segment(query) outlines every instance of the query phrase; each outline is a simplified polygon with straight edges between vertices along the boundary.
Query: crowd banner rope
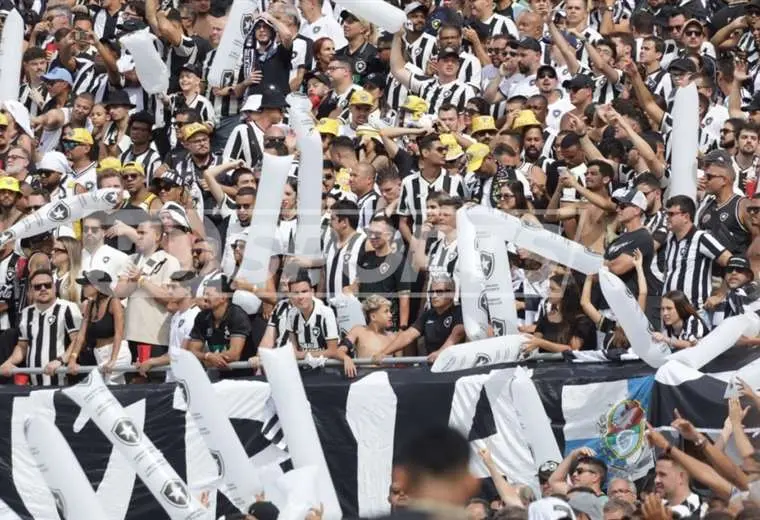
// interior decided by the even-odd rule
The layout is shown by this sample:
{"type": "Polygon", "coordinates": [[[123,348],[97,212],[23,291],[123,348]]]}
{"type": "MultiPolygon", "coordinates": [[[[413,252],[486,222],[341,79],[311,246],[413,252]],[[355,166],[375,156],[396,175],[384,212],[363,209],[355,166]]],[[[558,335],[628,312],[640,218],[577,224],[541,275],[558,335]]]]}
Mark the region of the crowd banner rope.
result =
{"type": "Polygon", "coordinates": [[[245,249],[239,271],[238,276],[255,285],[263,286],[267,281],[269,274],[269,260],[273,253],[277,225],[279,218],[282,195],[290,168],[293,162],[293,155],[280,157],[270,154],[264,153],[261,178],[257,192],[257,203],[254,208],[251,220],[252,224],[248,230],[245,249]]]}
{"type": "Polygon", "coordinates": [[[338,5],[344,8],[360,18],[370,21],[374,24],[392,33],[396,33],[405,25],[407,18],[404,11],[382,0],[338,0],[338,5]]]}
{"type": "Polygon", "coordinates": [[[692,82],[688,85],[676,89],[672,113],[673,129],[670,141],[671,149],[671,173],[668,190],[668,198],[678,195],[686,195],[696,202],[697,198],[697,176],[698,136],[700,125],[698,108],[699,104],[696,82],[692,82]]]}
{"type": "Polygon", "coordinates": [[[0,234],[0,247],[10,242],[33,236],[56,229],[62,225],[77,221],[94,212],[113,209],[120,202],[119,189],[102,189],[95,191],[77,195],[48,203],[35,212],[25,217],[0,234]]]}
{"type": "Polygon", "coordinates": [[[299,153],[298,198],[298,218],[295,239],[295,254],[300,257],[311,259],[321,258],[320,234],[321,228],[321,216],[322,172],[323,160],[321,136],[315,129],[314,121],[311,115],[311,103],[307,97],[291,94],[286,98],[290,106],[290,123],[296,134],[296,142],[299,153]]]}
{"type": "Polygon", "coordinates": [[[259,349],[259,357],[266,373],[271,392],[293,464],[295,469],[313,466],[317,468],[318,475],[317,482],[319,503],[310,504],[311,507],[319,507],[320,502],[324,508],[323,518],[327,520],[341,519],[342,513],[334,486],[311,412],[311,408],[299,373],[292,345],[289,344],[279,349],[259,349]]]}
{"type": "Polygon", "coordinates": [[[597,273],[603,263],[602,255],[595,253],[578,243],[550,231],[523,221],[513,216],[491,208],[483,208],[469,213],[471,220],[476,227],[485,229],[492,233],[499,235],[505,240],[513,244],[518,248],[525,249],[549,260],[566,266],[588,275],[597,273]]]}
{"type": "Polygon", "coordinates": [[[621,279],[604,267],[599,270],[599,281],[602,292],[619,325],[622,327],[634,353],[645,362],[654,368],[658,368],[665,364],[670,354],[670,348],[663,343],[655,342],[652,337],[653,328],[637,301],[621,279]]]}
{"type": "Polygon", "coordinates": [[[106,386],[99,371],[92,371],[85,381],[74,386],[63,389],[62,392],[80,406],[82,412],[88,415],[111,443],[126,459],[171,520],[198,520],[205,519],[208,513],[190,492],[188,487],[152,442],[136,424],[106,386]]]}
{"type": "Polygon", "coordinates": [[[51,419],[42,415],[30,415],[24,423],[24,433],[31,453],[37,463],[37,467],[51,494],[58,514],[65,519],[108,518],[88,479],[63,435],[51,419]]]}
{"type": "Polygon", "coordinates": [[[490,323],[487,296],[485,290],[485,279],[480,260],[479,253],[476,249],[476,231],[475,227],[468,217],[464,207],[457,210],[456,215],[458,264],[460,287],[460,294],[463,322],[468,339],[475,341],[484,339],[488,336],[490,323]]]}
{"type": "Polygon", "coordinates": [[[668,360],[677,361],[687,366],[698,370],[727,350],[735,345],[742,336],[756,337],[760,331],[760,317],[752,312],[727,318],[705,336],[693,347],[682,349],[669,355],[668,360]]]}
{"type": "Polygon", "coordinates": [[[20,82],[20,74],[24,49],[24,22],[17,9],[11,9],[5,18],[0,39],[0,100],[17,100],[19,96],[20,82]]]}
{"type": "MultiPolygon", "coordinates": [[[[500,234],[487,227],[481,227],[473,225],[476,231],[475,242],[475,249],[479,257],[479,265],[484,277],[484,282],[490,320],[495,335],[517,334],[519,325],[515,303],[515,299],[512,281],[511,269],[506,245],[500,234]]],[[[482,214],[486,219],[489,213],[482,205],[468,208],[466,215],[472,224],[472,215],[482,214]]]]}
{"type": "Polygon", "coordinates": [[[442,350],[431,367],[431,372],[450,372],[505,363],[515,362],[519,359],[521,347],[526,340],[525,336],[517,334],[489,338],[477,341],[454,345],[442,350]]]}
{"type": "Polygon", "coordinates": [[[145,31],[135,31],[120,38],[119,42],[128,50],[135,64],[135,70],[141,86],[150,95],[165,94],[169,90],[170,74],[168,67],[157,50],[155,45],[156,37],[145,31]]]}
{"type": "Polygon", "coordinates": [[[551,422],[546,412],[531,376],[531,372],[523,367],[518,366],[514,372],[514,376],[511,382],[511,394],[514,402],[521,403],[515,409],[520,419],[521,425],[533,456],[536,472],[545,461],[561,461],[563,457],[561,453],[551,426],[551,422]]]}
{"type": "Polygon", "coordinates": [[[195,355],[187,350],[176,350],[171,353],[171,368],[178,384],[183,390],[188,410],[197,425],[209,451],[216,464],[222,484],[219,489],[241,512],[245,513],[263,488],[260,478],[250,463],[247,455],[225,411],[224,404],[220,403],[208,376],[195,355]]]}
{"type": "Polygon", "coordinates": [[[234,0],[231,7],[215,56],[209,71],[207,80],[210,87],[217,87],[232,86],[235,82],[235,77],[239,68],[242,57],[242,52],[245,38],[252,31],[258,11],[258,2],[254,0],[234,0]]]}

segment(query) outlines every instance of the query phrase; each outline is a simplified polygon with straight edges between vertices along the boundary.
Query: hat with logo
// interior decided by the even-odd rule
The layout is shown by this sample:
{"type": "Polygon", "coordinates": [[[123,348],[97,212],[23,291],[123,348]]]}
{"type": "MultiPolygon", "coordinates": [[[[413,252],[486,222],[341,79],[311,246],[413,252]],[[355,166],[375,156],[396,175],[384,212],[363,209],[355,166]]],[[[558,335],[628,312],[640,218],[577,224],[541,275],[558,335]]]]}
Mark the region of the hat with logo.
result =
{"type": "Polygon", "coordinates": [[[70,72],[62,67],[57,67],[52,69],[41,77],[45,81],[63,81],[67,83],[71,86],[73,86],[73,79],[70,72]]]}
{"type": "Polygon", "coordinates": [[[439,60],[451,57],[459,58],[460,54],[458,50],[452,47],[447,47],[440,50],[437,56],[439,60]]]}
{"type": "Polygon", "coordinates": [[[80,285],[92,285],[97,286],[103,284],[110,284],[113,280],[110,274],[102,270],[95,269],[87,271],[83,271],[81,276],[74,281],[80,285]]]}
{"type": "Polygon", "coordinates": [[[321,118],[316,128],[319,134],[324,134],[331,135],[337,137],[339,133],[340,122],[336,119],[328,118],[321,118]]]}
{"type": "Polygon", "coordinates": [[[196,64],[192,63],[185,63],[180,69],[180,73],[184,71],[185,72],[190,72],[198,77],[202,77],[202,72],[200,66],[196,64]]]}
{"type": "Polygon", "coordinates": [[[541,52],[541,46],[539,42],[535,38],[529,37],[525,37],[518,42],[518,48],[522,49],[529,50],[536,52],[541,52]]]}
{"type": "MultiPolygon", "coordinates": [[[[731,269],[739,270],[748,273],[754,280],[754,272],[749,261],[746,256],[742,255],[735,255],[730,257],[725,267],[727,272],[731,269]]],[[[0,183],[2,180],[0,177],[0,183]]]]}
{"type": "Polygon", "coordinates": [[[479,132],[490,131],[496,131],[497,129],[495,125],[495,122],[493,117],[489,115],[480,115],[472,118],[472,129],[471,133],[473,136],[479,132]]]}
{"type": "Polygon", "coordinates": [[[331,81],[330,77],[326,74],[318,71],[313,71],[305,74],[305,81],[309,81],[311,79],[315,79],[327,86],[331,86],[331,81]]]}
{"type": "Polygon", "coordinates": [[[551,65],[548,65],[544,64],[546,65],[541,65],[537,70],[537,74],[536,72],[537,77],[541,77],[543,73],[550,72],[553,78],[557,78],[557,72],[555,68],[551,65]]]}
{"type": "Polygon", "coordinates": [[[96,169],[96,173],[100,173],[107,170],[113,170],[119,173],[122,169],[121,161],[117,158],[113,157],[106,157],[100,161],[96,169]]]}
{"type": "Polygon", "coordinates": [[[474,172],[480,169],[486,157],[490,154],[490,150],[489,146],[481,143],[475,143],[467,148],[466,153],[468,161],[467,166],[467,172],[474,172]]]}
{"type": "Polygon", "coordinates": [[[210,129],[205,125],[201,123],[196,122],[185,125],[182,132],[185,140],[188,140],[196,134],[201,133],[208,135],[211,133],[210,129]]]}
{"type": "Polygon", "coordinates": [[[412,95],[408,95],[405,103],[399,108],[417,114],[422,114],[428,111],[428,103],[424,99],[417,96],[412,95]]]}
{"type": "Polygon", "coordinates": [[[20,188],[19,181],[13,177],[7,176],[2,176],[0,179],[0,190],[4,190],[9,191],[16,193],[20,193],[20,188]]]}
{"type": "Polygon", "coordinates": [[[717,165],[725,167],[729,167],[732,166],[732,158],[730,154],[725,150],[721,149],[717,149],[710,152],[703,157],[703,161],[704,165],[717,165]]]}
{"type": "Polygon", "coordinates": [[[684,26],[683,27],[683,31],[685,32],[687,27],[695,25],[701,30],[704,32],[704,28],[702,23],[699,19],[693,18],[685,22],[684,26]]]}
{"type": "Polygon", "coordinates": [[[350,99],[350,106],[374,106],[375,99],[370,93],[363,89],[355,90],[350,99]]]}
{"type": "Polygon", "coordinates": [[[540,122],[537,119],[535,113],[531,110],[526,109],[519,111],[517,116],[513,122],[512,127],[514,129],[523,129],[527,127],[534,126],[541,126],[540,122]]]}
{"type": "Polygon", "coordinates": [[[612,199],[615,203],[623,205],[632,205],[638,207],[643,211],[646,211],[647,207],[647,203],[646,196],[641,192],[632,188],[621,188],[613,192],[612,199]]]}
{"type": "Polygon", "coordinates": [[[538,469],[538,476],[539,482],[547,482],[553,473],[558,469],[559,463],[555,461],[551,460],[543,463],[538,469]]]}
{"type": "Polygon", "coordinates": [[[178,173],[172,170],[167,170],[159,177],[154,177],[151,183],[152,186],[165,185],[172,187],[180,187],[184,185],[182,179],[178,173]]]}
{"type": "Polygon", "coordinates": [[[571,79],[563,81],[562,85],[564,89],[569,90],[585,88],[594,88],[594,83],[593,79],[589,76],[582,73],[574,75],[571,79]]]}
{"type": "Polygon", "coordinates": [[[92,145],[94,144],[94,140],[91,134],[87,129],[83,128],[73,128],[69,133],[64,136],[63,140],[74,142],[79,144],[92,145]]]}
{"type": "Polygon", "coordinates": [[[356,137],[362,137],[366,136],[378,142],[382,143],[382,138],[381,138],[378,130],[374,126],[364,124],[357,127],[356,132],[356,137]]]}

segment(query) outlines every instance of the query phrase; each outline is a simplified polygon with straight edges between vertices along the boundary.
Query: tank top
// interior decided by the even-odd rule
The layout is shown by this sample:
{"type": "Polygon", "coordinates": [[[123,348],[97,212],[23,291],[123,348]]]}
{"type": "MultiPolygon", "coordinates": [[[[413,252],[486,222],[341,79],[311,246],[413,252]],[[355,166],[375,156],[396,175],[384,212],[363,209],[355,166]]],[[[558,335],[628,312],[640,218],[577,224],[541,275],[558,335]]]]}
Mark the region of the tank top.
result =
{"type": "MultiPolygon", "coordinates": [[[[87,344],[90,348],[96,346],[96,340],[112,338],[115,333],[115,328],[114,317],[110,310],[111,297],[107,302],[107,309],[103,317],[96,321],[93,316],[88,324],[86,336],[87,344]]],[[[93,308],[91,312],[94,312],[96,316],[98,309],[93,308]]]]}
{"type": "Polygon", "coordinates": [[[150,206],[153,200],[158,196],[152,193],[147,196],[145,200],[137,205],[137,207],[138,207],[149,213],[150,211],[150,206]]]}
{"type": "Polygon", "coordinates": [[[751,240],[751,234],[742,223],[739,217],[739,203],[743,197],[735,193],[730,199],[719,207],[715,196],[707,198],[698,212],[697,219],[699,229],[708,231],[725,247],[733,254],[743,253],[749,247],[751,240]]]}

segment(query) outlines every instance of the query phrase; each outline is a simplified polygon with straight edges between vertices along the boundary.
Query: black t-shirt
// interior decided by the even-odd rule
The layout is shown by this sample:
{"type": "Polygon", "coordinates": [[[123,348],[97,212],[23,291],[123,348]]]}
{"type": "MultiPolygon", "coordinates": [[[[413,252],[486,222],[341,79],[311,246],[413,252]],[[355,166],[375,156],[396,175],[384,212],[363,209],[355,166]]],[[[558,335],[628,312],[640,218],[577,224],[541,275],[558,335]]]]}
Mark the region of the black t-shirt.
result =
{"type": "Polygon", "coordinates": [[[358,258],[358,266],[359,292],[364,297],[374,294],[382,296],[390,300],[394,326],[398,324],[398,315],[399,309],[398,298],[399,292],[409,290],[409,286],[403,279],[405,263],[403,255],[398,252],[393,252],[384,257],[378,257],[375,251],[362,251],[358,258]]]}
{"type": "Polygon", "coordinates": [[[452,306],[442,314],[438,314],[432,307],[423,312],[412,326],[420,332],[424,339],[427,352],[430,353],[439,349],[447,340],[455,326],[463,323],[461,307],[457,306],[452,306]]]}
{"type": "MultiPolygon", "coordinates": [[[[660,294],[661,284],[653,274],[650,267],[654,253],[654,241],[650,232],[646,228],[642,227],[635,231],[623,233],[606,248],[604,255],[605,260],[614,260],[622,254],[626,254],[633,256],[635,250],[638,248],[643,256],[643,266],[646,278],[649,294],[660,294]]],[[[621,279],[626,285],[635,297],[639,294],[636,270],[631,268],[628,272],[620,276],[621,279]]]]}
{"type": "MultiPolygon", "coordinates": [[[[228,351],[230,339],[234,337],[248,338],[251,331],[250,320],[243,309],[229,302],[226,313],[219,324],[215,327],[212,310],[204,310],[196,316],[195,322],[190,334],[190,339],[203,341],[209,352],[218,353],[228,351]]],[[[246,354],[250,347],[246,344],[241,355],[241,359],[247,359],[246,354]]]]}
{"type": "MultiPolygon", "coordinates": [[[[123,207],[111,214],[106,214],[106,218],[103,224],[106,231],[113,225],[116,220],[136,229],[139,223],[148,220],[149,216],[146,211],[127,202],[123,207]]],[[[129,255],[135,253],[135,244],[128,236],[118,236],[117,237],[105,238],[105,244],[129,255]]]]}
{"type": "MultiPolygon", "coordinates": [[[[277,43],[276,49],[267,58],[263,63],[260,59],[264,55],[256,50],[254,54],[255,58],[255,69],[261,70],[262,76],[265,80],[258,84],[250,86],[246,95],[262,93],[264,89],[271,85],[275,85],[283,95],[290,92],[289,81],[291,66],[292,50],[277,43]]],[[[256,45],[252,38],[248,38],[245,45],[256,45]]],[[[242,68],[241,73],[240,82],[244,80],[242,68]]],[[[244,52],[252,52],[252,49],[245,48],[244,52]]]]}
{"type": "Polygon", "coordinates": [[[379,58],[379,54],[375,46],[366,43],[353,54],[349,54],[349,47],[347,46],[336,52],[336,58],[341,57],[350,59],[353,66],[352,74],[354,83],[358,85],[363,85],[364,80],[370,73],[382,73],[385,69],[385,67],[379,58]]]}
{"type": "Polygon", "coordinates": [[[562,333],[564,327],[562,323],[555,323],[550,321],[547,314],[542,314],[536,324],[536,333],[541,333],[543,338],[551,342],[563,344],[569,344],[572,337],[578,337],[582,339],[582,346],[580,350],[595,350],[597,345],[596,327],[592,321],[585,315],[581,315],[573,317],[563,317],[563,319],[570,322],[567,334],[562,333]]]}

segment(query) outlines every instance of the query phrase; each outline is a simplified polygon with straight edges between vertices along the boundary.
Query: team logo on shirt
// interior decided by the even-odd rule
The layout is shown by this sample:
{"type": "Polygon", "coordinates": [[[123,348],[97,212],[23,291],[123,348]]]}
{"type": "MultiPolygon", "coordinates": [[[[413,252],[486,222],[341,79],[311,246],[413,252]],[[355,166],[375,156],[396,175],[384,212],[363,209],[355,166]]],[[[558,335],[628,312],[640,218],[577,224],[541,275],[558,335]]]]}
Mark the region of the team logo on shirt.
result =
{"type": "Polygon", "coordinates": [[[487,294],[485,290],[483,290],[480,295],[478,299],[478,307],[486,314],[490,313],[489,312],[488,299],[487,294]]]}
{"type": "Polygon", "coordinates": [[[102,260],[103,263],[106,264],[110,261],[110,257],[106,256],[104,256],[102,260]]]}
{"type": "Polygon", "coordinates": [[[111,430],[117,439],[124,444],[130,446],[135,446],[139,444],[140,438],[140,433],[133,421],[129,417],[125,417],[116,420],[111,430]]]}
{"type": "Polygon", "coordinates": [[[47,216],[51,221],[56,222],[64,222],[68,220],[70,216],[70,208],[66,203],[62,201],[58,201],[48,212],[47,216]]]}
{"type": "Polygon", "coordinates": [[[58,517],[64,519],[68,517],[67,513],[67,509],[63,494],[60,490],[51,488],[50,491],[53,497],[58,517]]]}
{"type": "Polygon", "coordinates": [[[16,236],[14,232],[12,231],[6,231],[1,234],[0,235],[0,244],[5,244],[14,240],[15,240],[16,236]]]}
{"type": "Polygon", "coordinates": [[[179,320],[178,324],[178,328],[181,328],[183,325],[185,321],[183,317],[182,319],[179,320]]]}
{"type": "Polygon", "coordinates": [[[476,355],[474,366],[475,367],[488,365],[491,361],[491,359],[489,355],[485,353],[480,352],[476,354],[476,355]]]}
{"type": "Polygon", "coordinates": [[[177,387],[182,395],[183,400],[184,400],[188,407],[189,407],[189,400],[190,402],[189,392],[187,387],[187,383],[183,380],[178,380],[176,381],[177,387]]]}
{"type": "Polygon", "coordinates": [[[384,262],[379,266],[379,268],[378,269],[380,273],[384,275],[385,274],[388,272],[390,267],[388,263],[384,262]]]}
{"type": "Polygon", "coordinates": [[[414,49],[414,54],[415,56],[419,56],[422,52],[422,48],[421,48],[417,47],[419,48],[414,49]]]}
{"type": "Polygon", "coordinates": [[[451,316],[449,316],[444,320],[443,324],[445,328],[449,328],[451,326],[453,319],[451,316]]]}
{"type": "Polygon", "coordinates": [[[728,213],[726,212],[721,212],[719,218],[721,222],[725,222],[729,217],[728,213]]]}
{"type": "Polygon", "coordinates": [[[554,109],[552,112],[553,117],[556,118],[560,116],[561,114],[561,110],[557,109],[554,109]]]}
{"type": "Polygon", "coordinates": [[[708,117],[705,121],[704,126],[708,126],[712,123],[713,119],[712,117],[708,117]]]}
{"type": "Polygon", "coordinates": [[[51,324],[55,323],[56,319],[56,316],[54,315],[50,315],[52,316],[48,316],[47,320],[49,324],[51,324]]]}
{"type": "Polygon", "coordinates": [[[188,492],[184,484],[178,479],[172,479],[167,481],[166,481],[162,487],[162,496],[170,503],[176,507],[181,508],[187,508],[190,501],[188,492]]]}
{"type": "Polygon", "coordinates": [[[312,333],[315,338],[317,338],[319,337],[321,333],[320,328],[315,326],[315,327],[312,328],[312,333]]]}
{"type": "Polygon", "coordinates": [[[316,26],[312,28],[314,34],[318,34],[321,30],[321,28],[320,26],[316,26]]]}
{"type": "Polygon", "coordinates": [[[362,60],[358,60],[355,64],[355,71],[361,74],[362,73],[366,70],[367,66],[366,62],[362,60]]]}
{"type": "Polygon", "coordinates": [[[485,277],[489,280],[493,274],[495,261],[492,253],[485,252],[481,252],[480,257],[481,267],[485,277]]]}

